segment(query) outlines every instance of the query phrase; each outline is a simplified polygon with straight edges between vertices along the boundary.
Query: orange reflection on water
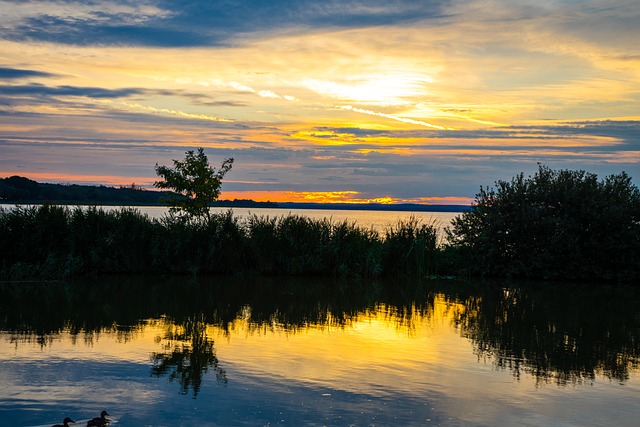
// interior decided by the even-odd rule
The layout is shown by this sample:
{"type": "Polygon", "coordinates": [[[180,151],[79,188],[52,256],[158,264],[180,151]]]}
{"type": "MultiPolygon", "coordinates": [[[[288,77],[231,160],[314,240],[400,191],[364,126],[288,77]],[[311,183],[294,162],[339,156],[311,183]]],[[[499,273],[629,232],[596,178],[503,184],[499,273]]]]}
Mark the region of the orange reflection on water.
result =
{"type": "Polygon", "coordinates": [[[338,322],[329,316],[323,324],[313,324],[294,330],[288,329],[277,323],[259,326],[251,323],[249,314],[238,318],[229,325],[228,332],[213,327],[208,334],[214,337],[218,356],[228,371],[238,370],[260,376],[296,382],[312,383],[353,392],[385,395],[400,392],[412,395],[433,386],[431,378],[439,377],[443,364],[450,366],[458,362],[451,354],[472,355],[470,343],[456,334],[451,322],[453,310],[463,310],[462,306],[454,306],[439,296],[430,311],[421,313],[415,309],[402,315],[391,308],[381,305],[372,310],[358,314],[344,322],[338,322]]]}
{"type": "Polygon", "coordinates": [[[25,360],[43,360],[46,356],[57,359],[86,360],[99,362],[114,361],[118,360],[139,363],[148,363],[150,351],[157,347],[160,341],[158,337],[164,336],[166,326],[163,320],[149,320],[138,327],[122,329],[112,328],[100,331],[73,333],[67,330],[44,337],[35,335],[3,332],[1,340],[8,344],[0,346],[0,360],[7,360],[18,358],[25,360]]]}

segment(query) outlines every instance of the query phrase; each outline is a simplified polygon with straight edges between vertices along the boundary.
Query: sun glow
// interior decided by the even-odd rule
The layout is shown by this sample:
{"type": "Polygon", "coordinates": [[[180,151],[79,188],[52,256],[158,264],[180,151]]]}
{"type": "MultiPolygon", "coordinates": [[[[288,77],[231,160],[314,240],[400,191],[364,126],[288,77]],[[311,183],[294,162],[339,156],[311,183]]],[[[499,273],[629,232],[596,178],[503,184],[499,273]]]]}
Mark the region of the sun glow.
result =
{"type": "Polygon", "coordinates": [[[327,191],[323,192],[319,191],[312,192],[302,191],[222,191],[221,199],[231,200],[235,199],[242,200],[252,200],[262,202],[288,202],[311,203],[321,203],[326,204],[330,203],[353,204],[369,204],[373,203],[380,204],[390,204],[397,203],[399,200],[388,196],[382,197],[373,197],[371,198],[363,197],[361,193],[357,191],[346,190],[344,191],[327,191]]]}
{"type": "Polygon", "coordinates": [[[469,197],[447,196],[420,197],[410,198],[401,198],[388,196],[380,197],[365,197],[360,192],[352,191],[312,192],[279,191],[223,191],[221,197],[224,200],[252,200],[260,202],[289,202],[312,203],[320,203],[327,204],[331,203],[350,204],[398,204],[407,203],[426,204],[449,205],[470,205],[473,199],[469,197]]]}
{"type": "Polygon", "coordinates": [[[340,100],[362,104],[382,106],[399,106],[411,104],[410,98],[426,95],[426,85],[433,83],[433,77],[419,74],[397,73],[382,74],[357,76],[347,78],[345,82],[339,82],[310,79],[303,81],[302,85],[319,94],[340,100]]]}

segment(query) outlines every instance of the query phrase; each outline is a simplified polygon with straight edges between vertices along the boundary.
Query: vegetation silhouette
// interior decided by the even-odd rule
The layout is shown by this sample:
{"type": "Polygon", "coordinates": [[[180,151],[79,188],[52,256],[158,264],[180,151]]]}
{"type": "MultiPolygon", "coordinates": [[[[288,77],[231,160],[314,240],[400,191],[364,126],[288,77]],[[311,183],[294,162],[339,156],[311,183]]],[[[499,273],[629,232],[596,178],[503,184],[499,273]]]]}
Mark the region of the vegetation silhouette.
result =
{"type": "Polygon", "coordinates": [[[96,334],[108,332],[117,334],[121,340],[134,340],[150,321],[163,325],[165,332],[159,339],[165,345],[164,349],[150,353],[150,370],[153,375],[166,376],[179,384],[181,393],[198,395],[204,375],[212,370],[221,383],[227,381],[224,365],[216,356],[214,343],[206,334],[206,327],[213,326],[229,333],[229,327],[238,319],[245,320],[250,332],[260,333],[277,325],[293,334],[311,325],[346,327],[373,310],[382,310],[401,327],[411,331],[417,319],[432,318],[436,300],[446,301],[459,334],[471,341],[478,357],[491,360],[496,368],[509,370],[517,379],[529,374],[542,384],[551,382],[563,386],[588,382],[600,377],[625,383],[631,372],[640,369],[640,319],[637,315],[640,291],[628,286],[534,284],[482,282],[470,283],[452,281],[372,280],[350,281],[301,278],[216,278],[150,277],[94,279],[90,281],[37,283],[0,283],[0,330],[9,331],[11,344],[18,346],[25,342],[36,342],[43,346],[55,346],[53,337],[63,331],[67,331],[89,345],[96,334]]]}
{"type": "Polygon", "coordinates": [[[129,186],[111,187],[102,185],[98,186],[72,184],[68,185],[64,184],[40,183],[22,176],[12,176],[5,178],[0,178],[0,203],[65,203],[115,205],[163,205],[162,199],[168,197],[168,192],[152,191],[146,191],[134,183],[129,186]]]}
{"type": "Polygon", "coordinates": [[[534,176],[526,178],[521,174],[508,181],[497,181],[494,188],[481,188],[470,210],[455,218],[447,231],[449,244],[449,256],[455,256],[457,266],[472,276],[514,277],[583,280],[634,280],[640,277],[640,192],[625,172],[599,180],[595,174],[583,171],[561,170],[555,171],[540,164],[538,171],[534,176]]]}
{"type": "Polygon", "coordinates": [[[355,223],[318,220],[291,214],[282,217],[254,216],[242,221],[231,213],[211,214],[207,206],[218,197],[222,178],[231,169],[232,159],[225,160],[218,172],[210,167],[203,150],[188,151],[184,161],[174,161],[175,169],[157,166],[158,173],[166,179],[157,185],[182,192],[171,207],[173,214],[154,220],[132,208],[107,211],[94,207],[74,208],[46,205],[0,209],[0,233],[5,239],[0,248],[0,280],[51,279],[79,276],[127,273],[216,274],[241,274],[348,277],[426,277],[439,276],[527,278],[630,282],[640,278],[640,192],[625,172],[598,180],[596,175],[582,171],[552,170],[542,165],[533,177],[516,176],[510,181],[498,181],[495,188],[481,188],[472,207],[453,220],[446,231],[446,244],[439,244],[436,224],[424,224],[412,218],[380,232],[360,227],[355,223]]]}
{"type": "Polygon", "coordinates": [[[220,194],[223,177],[231,170],[234,160],[233,158],[225,159],[217,171],[209,165],[208,159],[203,148],[198,148],[196,152],[190,150],[186,152],[184,160],[173,160],[173,168],[156,164],[155,169],[157,175],[162,179],[153,184],[159,189],[170,189],[174,192],[167,198],[167,202],[170,207],[170,212],[176,214],[185,219],[202,218],[210,218],[210,204],[217,200],[220,194]]]}
{"type": "Polygon", "coordinates": [[[242,221],[230,211],[195,221],[186,221],[173,215],[154,220],[134,209],[126,208],[108,211],[94,207],[68,207],[42,205],[0,210],[0,235],[5,236],[4,244],[0,246],[0,280],[51,279],[110,274],[166,273],[195,275],[212,274],[243,274],[346,277],[375,277],[395,275],[424,276],[438,273],[436,233],[434,224],[421,224],[413,219],[388,230],[382,238],[377,232],[346,222],[333,222],[327,219],[315,220],[303,216],[293,215],[272,218],[254,216],[242,221]]]}

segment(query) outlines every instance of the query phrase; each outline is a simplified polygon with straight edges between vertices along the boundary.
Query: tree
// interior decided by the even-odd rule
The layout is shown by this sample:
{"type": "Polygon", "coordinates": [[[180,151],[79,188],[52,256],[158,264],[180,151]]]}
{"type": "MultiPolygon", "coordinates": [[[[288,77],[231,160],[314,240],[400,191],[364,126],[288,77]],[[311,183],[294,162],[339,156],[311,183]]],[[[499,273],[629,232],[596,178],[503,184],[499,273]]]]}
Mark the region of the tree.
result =
{"type": "Polygon", "coordinates": [[[470,210],[457,217],[447,231],[448,244],[466,256],[467,267],[475,274],[494,276],[571,279],[628,279],[640,277],[640,192],[625,172],[599,180],[595,174],[582,171],[563,170],[555,171],[541,165],[533,177],[525,178],[522,173],[508,181],[498,181],[494,188],[481,188],[470,210]]]}
{"type": "Polygon", "coordinates": [[[155,168],[156,174],[163,179],[154,183],[157,188],[173,190],[178,195],[170,197],[167,201],[170,207],[170,213],[183,213],[187,218],[196,217],[209,217],[209,204],[218,199],[223,178],[227,172],[231,170],[234,159],[230,158],[223,161],[221,166],[217,171],[209,165],[208,159],[203,148],[198,148],[196,152],[187,150],[184,161],[173,160],[174,168],[156,164],[155,168]]]}

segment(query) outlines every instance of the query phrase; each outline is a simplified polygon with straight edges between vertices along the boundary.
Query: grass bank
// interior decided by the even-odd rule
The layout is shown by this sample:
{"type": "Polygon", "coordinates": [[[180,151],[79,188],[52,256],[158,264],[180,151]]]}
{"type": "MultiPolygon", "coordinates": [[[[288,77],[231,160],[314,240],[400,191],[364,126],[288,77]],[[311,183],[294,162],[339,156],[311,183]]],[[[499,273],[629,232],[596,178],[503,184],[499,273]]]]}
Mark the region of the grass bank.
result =
{"type": "Polygon", "coordinates": [[[328,219],[316,220],[296,215],[277,217],[253,216],[241,221],[231,211],[196,221],[186,221],[170,216],[159,219],[152,219],[132,208],[107,211],[94,207],[87,208],[41,205],[0,210],[0,280],[54,279],[78,276],[112,274],[240,274],[355,277],[381,277],[399,275],[422,277],[440,274],[441,250],[437,244],[437,232],[434,224],[422,224],[416,218],[401,222],[379,233],[348,222],[335,222],[328,219]]]}

